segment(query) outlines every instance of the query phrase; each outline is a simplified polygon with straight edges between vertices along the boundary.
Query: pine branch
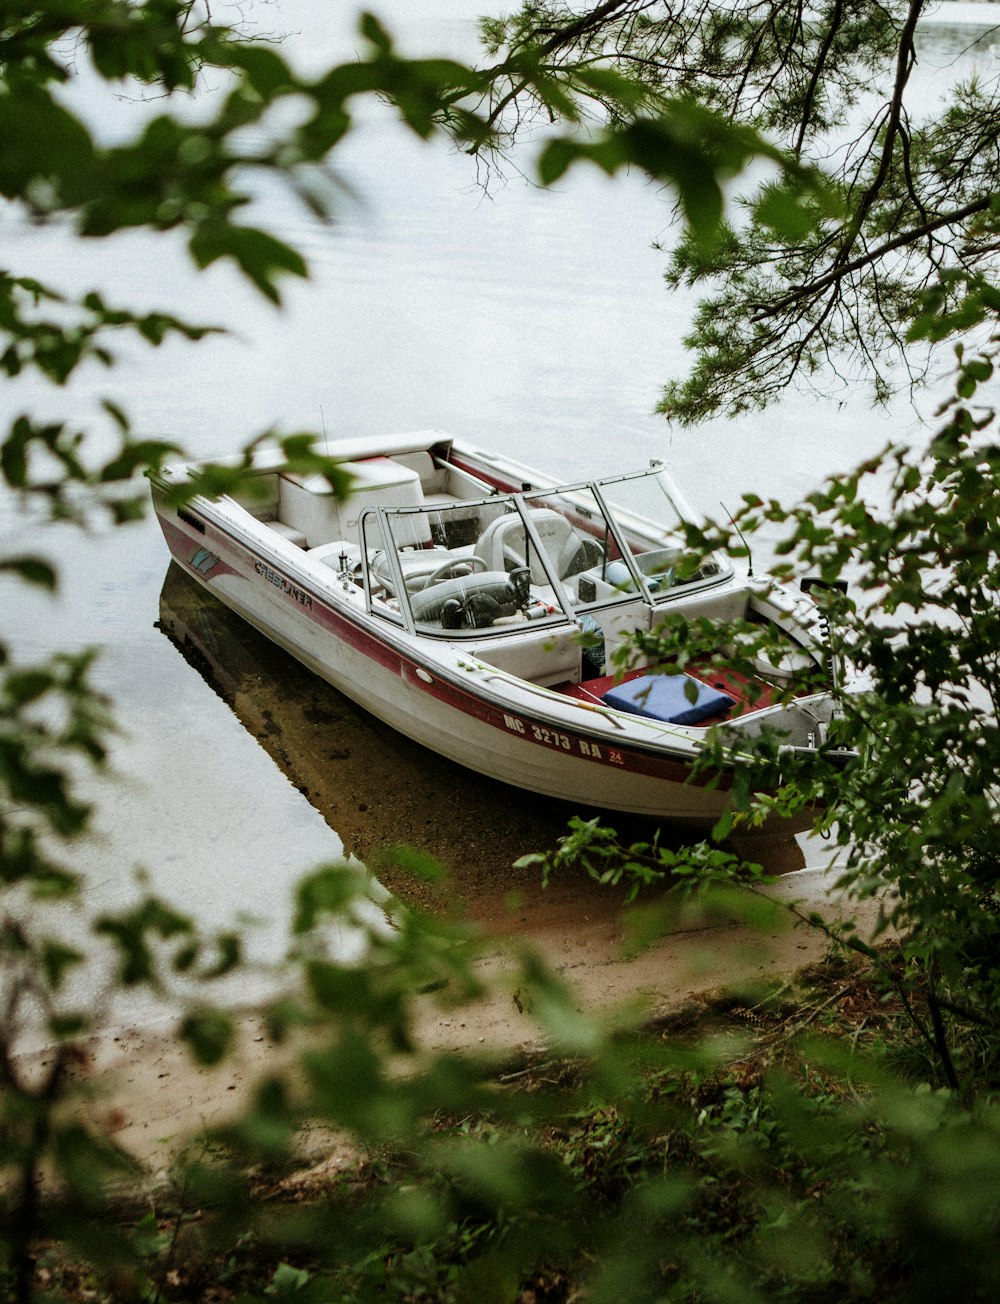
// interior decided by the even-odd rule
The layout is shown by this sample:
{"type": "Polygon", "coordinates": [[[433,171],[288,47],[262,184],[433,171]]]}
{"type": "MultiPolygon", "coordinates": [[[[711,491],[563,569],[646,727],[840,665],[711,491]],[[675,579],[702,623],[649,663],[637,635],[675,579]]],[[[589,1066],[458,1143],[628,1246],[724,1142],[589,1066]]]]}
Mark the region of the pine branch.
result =
{"type": "Polygon", "coordinates": [[[757,322],[779,314],[801,301],[815,295],[853,273],[876,262],[894,250],[906,247],[942,228],[955,225],[980,212],[988,211],[992,205],[992,196],[984,196],[952,212],[940,216],[900,234],[844,264],[836,264],[821,276],[812,281],[797,287],[771,305],[761,303],[750,305],[756,311],[751,320],[757,322]]]}

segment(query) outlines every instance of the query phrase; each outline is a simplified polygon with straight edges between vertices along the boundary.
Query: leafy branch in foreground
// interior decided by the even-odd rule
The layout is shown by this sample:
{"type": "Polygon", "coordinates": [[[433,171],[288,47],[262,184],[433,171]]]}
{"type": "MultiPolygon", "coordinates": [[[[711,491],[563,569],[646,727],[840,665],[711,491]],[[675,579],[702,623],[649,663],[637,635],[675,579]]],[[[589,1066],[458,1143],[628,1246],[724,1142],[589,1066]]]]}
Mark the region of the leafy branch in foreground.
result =
{"type": "MultiPolygon", "coordinates": [[[[200,1158],[184,1177],[187,1196],[202,1212],[196,1240],[202,1252],[223,1254],[251,1226],[259,1265],[243,1281],[259,1297],[260,1263],[279,1259],[307,1275],[317,1297],[411,1295],[444,1302],[481,1294],[504,1301],[537,1284],[562,1282],[557,1299],[583,1290],[593,1300],[725,1301],[737,1285],[741,1299],[925,1299],[950,1259],[973,1297],[986,1297],[997,1270],[988,1251],[995,1241],[1000,1192],[994,1172],[969,1200],[962,1184],[988,1168],[998,1144],[996,1111],[986,1102],[973,1113],[890,1072],[876,1041],[898,1014],[848,965],[833,966],[829,987],[783,1003],[782,993],[731,996],[734,1017],[715,1039],[683,1036],[684,1019],[666,1020],[659,1039],[628,1020],[596,1020],[580,1013],[570,992],[534,958],[524,957],[507,978],[547,1036],[542,1059],[438,1054],[420,1036],[421,1009],[430,999],[460,1001],[480,988],[467,985],[469,952],[441,951],[443,938],[412,917],[399,937],[373,928],[366,967],[344,970],[301,931],[298,948],[306,962],[304,990],[291,998],[300,1039],[295,1066],[264,1081],[248,1118],[221,1132],[238,1170],[200,1158]],[[353,1140],[359,1162],[311,1187],[309,1202],[254,1201],[244,1165],[280,1175],[293,1156],[295,1129],[308,1120],[353,1140]],[[864,1006],[873,1023],[864,1054],[850,1049],[851,1022],[842,1046],[808,1033],[836,1028],[845,996],[864,1006]],[[432,973],[449,980],[433,996],[413,997],[432,973]],[[758,1049],[738,1026],[741,1009],[760,1031],[758,1049]],[[908,1207],[923,1181],[931,1193],[916,1216],[908,1207]],[[956,1163],[954,1146],[963,1135],[969,1142],[956,1163]]],[[[344,873],[329,869],[305,882],[305,893],[340,912],[350,900],[344,873]]],[[[315,928],[328,915],[311,911],[298,924],[315,928]]]]}
{"type": "MultiPolygon", "coordinates": [[[[71,1243],[94,1236],[89,1211],[109,1183],[139,1178],[141,1168],[102,1131],[83,1122],[77,1109],[84,1094],[77,1072],[87,1059],[81,1045],[105,1020],[117,992],[142,984],[166,997],[182,977],[189,987],[226,974],[241,961],[240,943],[233,933],[202,939],[191,921],[155,898],[87,925],[82,878],[63,860],[66,849],[89,830],[93,807],[78,792],[80,774],[105,768],[113,729],[108,702],[91,681],[94,653],[57,654],[41,665],[5,665],[0,687],[0,1209],[3,1298],[34,1299],[35,1255],[43,1224],[71,1243]],[[114,944],[109,948],[94,944],[104,937],[114,944]]],[[[188,1016],[183,1034],[207,1061],[203,986],[188,1016]]],[[[105,1239],[108,1251],[123,1240],[111,1230],[105,1239]]],[[[210,1017],[219,1047],[220,1015],[210,1017]]]]}
{"type": "MultiPolygon", "coordinates": [[[[1000,461],[993,410],[971,406],[980,386],[993,377],[993,354],[968,355],[959,347],[955,397],[942,411],[945,423],[922,453],[893,446],[848,475],[836,476],[794,508],[748,496],[734,524],[687,532],[693,551],[742,546],[742,537],[765,523],[784,529],[771,579],[786,583],[796,575],[812,575],[827,585],[812,589],[825,610],[829,665],[853,667],[830,681],[841,711],[816,749],[789,749],[774,730],[754,738],[718,727],[697,760],[695,780],[716,781],[723,761],[737,750],[729,810],[713,831],[716,839],[762,823],[774,813],[814,811],[814,824],[841,852],[838,887],[856,901],[875,899],[881,904],[877,935],[900,936],[903,983],[920,992],[930,1014],[922,1029],[948,1086],[970,1092],[997,1082],[1000,996],[995,958],[1000,941],[1000,824],[998,813],[1000,758],[1000,461]],[[833,585],[849,578],[849,594],[833,585]]],[[[557,853],[538,858],[549,866],[576,860],[602,881],[647,885],[684,875],[713,877],[720,863],[711,844],[678,854],[653,845],[621,846],[613,833],[579,822],[557,853]]],[[[717,651],[719,631],[697,621],[671,621],[633,639],[634,649],[671,671],[717,651]]],[[[760,628],[735,624],[726,633],[734,655],[751,661],[762,648],[760,628]]]]}
{"type": "Polygon", "coordinates": [[[133,1167],[90,1151],[76,1133],[51,1149],[62,1184],[33,1206],[32,1238],[19,1244],[24,1225],[6,1218],[0,1238],[30,1272],[16,1298],[27,1301],[44,1281],[50,1298],[73,1298],[74,1271],[95,1299],[190,1299],[194,1293],[261,1301],[287,1290],[306,1298],[512,1299],[531,1289],[560,1298],[705,1301],[790,1299],[932,1301],[950,1279],[971,1299],[988,1299],[996,1285],[1000,1134],[995,1103],[985,1100],[972,1109],[905,1076],[881,1048],[901,1013],[862,972],[839,960],[795,990],[728,992],[698,1017],[689,1009],[659,1022],[659,1036],[625,1018],[597,1020],[580,1012],[571,992],[531,955],[512,965],[507,980],[547,1037],[544,1052],[513,1057],[435,1051],[421,1029],[440,1008],[467,1012],[484,987],[467,934],[403,912],[390,930],[364,904],[356,873],[333,865],[311,875],[299,888],[293,945],[297,966],[271,1012],[272,1035],[283,1043],[244,1113],[198,1140],[178,1160],[171,1188],[143,1195],[141,1219],[108,1215],[133,1167]],[[300,1138],[319,1129],[336,1139],[341,1161],[300,1176],[300,1138]],[[331,931],[347,924],[365,935],[364,961],[345,965],[331,951],[331,931]]]}

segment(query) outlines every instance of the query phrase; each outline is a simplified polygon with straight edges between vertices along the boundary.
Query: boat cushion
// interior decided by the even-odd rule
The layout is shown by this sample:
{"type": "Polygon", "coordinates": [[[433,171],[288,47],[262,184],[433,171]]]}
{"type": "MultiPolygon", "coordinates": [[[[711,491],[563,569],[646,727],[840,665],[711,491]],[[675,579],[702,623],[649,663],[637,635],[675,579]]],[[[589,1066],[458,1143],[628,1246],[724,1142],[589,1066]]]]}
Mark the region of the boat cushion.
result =
{"type": "Polygon", "coordinates": [[[732,706],[735,700],[732,696],[684,674],[657,674],[642,676],[615,686],[603,695],[602,700],[606,705],[631,713],[676,724],[696,724],[732,706]]]}

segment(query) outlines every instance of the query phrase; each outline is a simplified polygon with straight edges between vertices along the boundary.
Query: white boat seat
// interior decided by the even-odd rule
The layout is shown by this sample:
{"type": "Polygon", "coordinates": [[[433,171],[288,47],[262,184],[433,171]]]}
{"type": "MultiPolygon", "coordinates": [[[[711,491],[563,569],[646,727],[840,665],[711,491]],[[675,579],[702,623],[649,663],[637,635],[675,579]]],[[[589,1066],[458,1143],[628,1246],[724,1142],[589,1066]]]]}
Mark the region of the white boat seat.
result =
{"type": "Polygon", "coordinates": [[[271,530],[297,547],[306,548],[306,536],[302,531],[279,520],[269,520],[265,522],[271,530]]]}
{"type": "MultiPolygon", "coordinates": [[[[526,531],[518,513],[509,513],[496,518],[477,540],[474,551],[486,564],[489,569],[509,571],[529,565],[532,584],[547,585],[548,577],[534,547],[527,549],[526,531]],[[530,563],[525,557],[530,551],[530,563]]],[[[560,580],[596,563],[599,557],[599,545],[581,537],[567,519],[551,509],[539,508],[530,510],[530,517],[547,556],[560,580]]]]}
{"type": "Polygon", "coordinates": [[[299,547],[306,547],[306,537],[303,531],[279,519],[280,488],[278,474],[255,474],[251,485],[229,496],[259,521],[288,541],[299,547]]]}
{"type": "Polygon", "coordinates": [[[408,453],[394,454],[393,461],[416,472],[419,477],[425,502],[428,495],[445,490],[448,468],[436,466],[433,458],[428,451],[421,450],[408,453]]]}
{"type": "MultiPolygon", "coordinates": [[[[445,548],[433,548],[399,552],[398,557],[407,591],[413,593],[423,590],[432,576],[445,567],[443,578],[470,574],[475,569],[480,571],[484,568],[473,559],[466,558],[445,548]]],[[[372,576],[391,592],[394,587],[392,573],[386,553],[378,552],[371,558],[370,569],[372,576]]]]}

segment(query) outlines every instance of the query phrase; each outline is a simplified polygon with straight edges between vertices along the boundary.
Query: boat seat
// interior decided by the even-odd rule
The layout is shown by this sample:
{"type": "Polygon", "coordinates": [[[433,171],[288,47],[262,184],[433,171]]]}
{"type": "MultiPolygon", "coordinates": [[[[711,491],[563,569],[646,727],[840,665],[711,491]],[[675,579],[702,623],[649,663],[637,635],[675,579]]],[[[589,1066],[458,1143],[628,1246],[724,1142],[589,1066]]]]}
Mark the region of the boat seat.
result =
{"type": "Polygon", "coordinates": [[[491,625],[493,614],[509,614],[516,611],[516,601],[508,573],[502,570],[476,573],[445,580],[411,595],[410,606],[415,621],[423,624],[444,623],[444,606],[453,600],[460,604],[481,607],[486,614],[473,622],[479,626],[491,625]]]}
{"type": "Polygon", "coordinates": [[[300,548],[306,548],[306,536],[302,531],[279,520],[271,519],[264,522],[274,532],[289,542],[300,548]]]}
{"type": "MultiPolygon", "coordinates": [[[[431,576],[443,567],[448,567],[452,576],[466,575],[472,572],[474,563],[445,548],[433,548],[399,552],[398,556],[407,591],[413,593],[423,590],[431,576]]],[[[370,572],[386,588],[392,592],[394,586],[388,558],[385,552],[378,552],[371,558],[370,572]]],[[[443,578],[450,577],[447,570],[443,578]]]]}
{"type": "MultiPolygon", "coordinates": [[[[532,584],[545,585],[549,582],[542,562],[533,546],[528,549],[525,528],[518,513],[508,513],[495,519],[477,540],[474,551],[491,570],[512,570],[529,566],[532,584]]],[[[560,580],[577,573],[599,560],[596,542],[583,539],[565,517],[550,509],[539,508],[530,510],[530,517],[547,556],[560,580]]]]}
{"type": "Polygon", "coordinates": [[[306,535],[302,530],[279,519],[280,503],[280,486],[279,477],[276,473],[255,474],[252,482],[239,492],[234,493],[229,496],[259,521],[286,540],[298,547],[306,547],[306,535]]]}
{"type": "Polygon", "coordinates": [[[698,724],[722,713],[734,705],[736,698],[686,674],[652,674],[621,683],[604,693],[601,700],[608,706],[633,714],[680,725],[698,724]]]}
{"type": "Polygon", "coordinates": [[[416,472],[419,478],[425,502],[429,495],[446,491],[448,468],[436,466],[433,458],[428,451],[415,451],[417,452],[395,454],[392,459],[400,465],[416,472]]]}

